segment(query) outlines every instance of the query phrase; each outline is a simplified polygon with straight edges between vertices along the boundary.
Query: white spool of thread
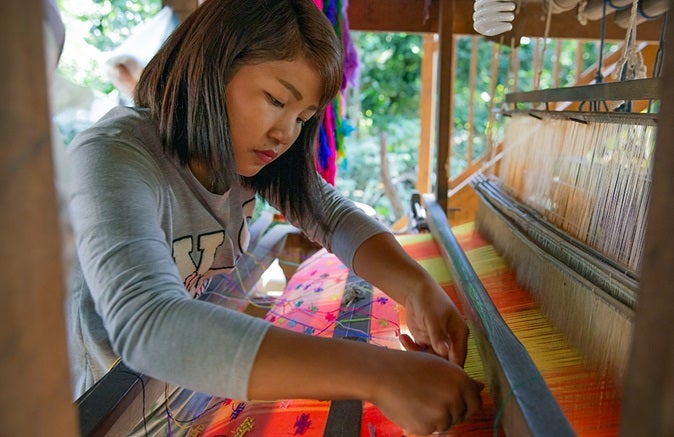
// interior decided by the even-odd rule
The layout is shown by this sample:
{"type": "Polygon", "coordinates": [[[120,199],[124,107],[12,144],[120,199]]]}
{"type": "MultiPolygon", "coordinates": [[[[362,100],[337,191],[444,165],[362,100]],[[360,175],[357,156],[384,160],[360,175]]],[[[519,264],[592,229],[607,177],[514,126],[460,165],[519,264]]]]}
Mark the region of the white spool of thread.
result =
{"type": "Polygon", "coordinates": [[[476,0],[474,4],[473,24],[473,28],[479,33],[486,36],[494,36],[508,31],[512,29],[512,22],[515,16],[514,12],[515,8],[515,3],[510,1],[492,0],[476,0]]]}

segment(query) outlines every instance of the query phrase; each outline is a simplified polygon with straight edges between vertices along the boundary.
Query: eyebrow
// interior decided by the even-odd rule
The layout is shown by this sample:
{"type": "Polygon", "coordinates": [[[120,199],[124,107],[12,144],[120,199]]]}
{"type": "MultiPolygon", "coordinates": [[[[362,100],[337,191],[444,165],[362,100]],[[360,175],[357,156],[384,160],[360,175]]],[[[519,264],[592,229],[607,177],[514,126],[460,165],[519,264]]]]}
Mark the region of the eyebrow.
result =
{"type": "MultiPolygon", "coordinates": [[[[297,89],[297,88],[290,83],[282,79],[278,79],[281,84],[290,91],[297,100],[300,101],[303,99],[303,95],[297,89]]],[[[313,105],[308,109],[314,110],[318,108],[317,107],[313,105]]]]}

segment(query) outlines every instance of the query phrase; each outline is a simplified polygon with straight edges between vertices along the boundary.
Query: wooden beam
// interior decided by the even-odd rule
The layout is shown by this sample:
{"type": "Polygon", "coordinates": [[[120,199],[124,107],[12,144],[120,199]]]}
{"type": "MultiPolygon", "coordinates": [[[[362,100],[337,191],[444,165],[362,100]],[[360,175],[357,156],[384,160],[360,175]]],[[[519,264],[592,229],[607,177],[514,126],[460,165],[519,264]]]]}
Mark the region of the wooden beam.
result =
{"type": "Polygon", "coordinates": [[[446,0],[441,3],[439,11],[439,21],[440,27],[439,31],[438,92],[437,124],[436,183],[435,196],[438,204],[446,211],[447,207],[447,201],[449,174],[448,162],[451,155],[452,123],[451,117],[453,102],[452,93],[453,89],[454,31],[454,22],[455,0],[446,0]]]}
{"type": "Polygon", "coordinates": [[[421,131],[418,158],[416,190],[421,193],[429,193],[432,188],[431,174],[432,156],[434,149],[434,135],[436,99],[435,87],[437,79],[437,42],[434,35],[428,34],[423,35],[423,52],[421,74],[420,117],[421,131]]]}
{"type": "Polygon", "coordinates": [[[438,0],[433,0],[427,9],[425,0],[349,0],[348,9],[349,28],[353,30],[387,32],[437,32],[438,26],[438,0]]]}
{"type": "Polygon", "coordinates": [[[198,0],[162,0],[162,5],[171,7],[178,17],[181,22],[192,12],[196,9],[199,3],[198,0]]]}
{"type": "MultiPolygon", "coordinates": [[[[575,8],[568,11],[552,15],[550,22],[549,37],[564,39],[601,39],[601,20],[590,21],[585,25],[580,24],[577,18],[577,12],[575,8]]],[[[505,42],[513,38],[517,40],[521,37],[544,37],[547,13],[544,6],[544,2],[524,1],[517,13],[513,25],[513,30],[503,35],[505,42]]],[[[637,36],[640,41],[659,41],[663,19],[659,18],[642,23],[638,27],[637,36]]],[[[606,20],[605,38],[609,40],[625,40],[626,30],[615,23],[613,16],[606,20]]]]}
{"type": "Polygon", "coordinates": [[[481,356],[495,405],[500,412],[498,421],[507,435],[524,436],[574,436],[574,432],[529,354],[502,318],[448,224],[448,218],[440,206],[431,195],[423,195],[423,202],[429,228],[447,266],[463,310],[481,356]]]}
{"type": "MultiPolygon", "coordinates": [[[[674,150],[670,147],[674,138],[674,88],[672,78],[674,71],[674,55],[671,46],[667,45],[661,94],[660,122],[655,150],[652,186],[640,289],[630,360],[625,384],[620,436],[640,435],[659,436],[674,435],[674,352],[671,334],[674,330],[674,287],[671,280],[671,272],[674,265],[674,248],[671,240],[672,224],[674,220],[674,179],[674,150]]],[[[674,38],[674,24],[670,19],[667,26],[668,41],[674,38]]]]}
{"type": "Polygon", "coordinates": [[[72,403],[64,318],[64,282],[61,241],[52,157],[43,29],[43,2],[39,0],[0,1],[0,50],[4,58],[0,76],[0,201],[3,209],[0,219],[0,275],[2,279],[0,315],[0,378],[2,382],[0,401],[1,435],[13,436],[78,435],[74,408],[72,403]]]}
{"type": "MultiPolygon", "coordinates": [[[[351,30],[363,31],[437,33],[439,29],[440,5],[447,0],[432,0],[426,10],[426,0],[350,0],[348,8],[349,25],[351,30]]],[[[601,39],[601,20],[591,21],[584,25],[580,24],[577,18],[576,8],[552,15],[549,38],[584,39],[601,39]]],[[[522,3],[513,23],[514,30],[504,35],[504,41],[509,41],[511,37],[518,39],[523,36],[534,37],[543,37],[545,33],[545,25],[546,13],[543,1],[533,1],[529,0],[522,3]]],[[[456,0],[453,16],[453,31],[457,34],[476,34],[472,27],[473,0],[456,0]]],[[[637,33],[639,40],[650,41],[659,41],[662,19],[658,18],[640,24],[637,33]]],[[[614,17],[608,17],[605,36],[610,40],[624,40],[626,31],[614,22],[614,17]]]]}

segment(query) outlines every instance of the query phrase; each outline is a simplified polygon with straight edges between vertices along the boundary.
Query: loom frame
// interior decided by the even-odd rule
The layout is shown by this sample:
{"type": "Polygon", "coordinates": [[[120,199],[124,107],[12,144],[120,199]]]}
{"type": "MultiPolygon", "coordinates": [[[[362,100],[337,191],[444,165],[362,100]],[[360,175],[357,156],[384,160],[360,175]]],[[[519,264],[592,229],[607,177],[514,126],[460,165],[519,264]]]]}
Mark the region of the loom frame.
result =
{"type": "Polygon", "coordinates": [[[638,79],[615,82],[610,82],[587,85],[509,93],[506,97],[505,101],[510,104],[527,103],[578,101],[607,101],[630,100],[656,100],[660,98],[661,78],[649,78],[647,79],[638,79]]]}
{"type": "Polygon", "coordinates": [[[423,201],[428,225],[437,243],[451,275],[469,325],[478,345],[488,378],[491,392],[497,407],[501,412],[502,426],[507,435],[528,436],[546,435],[567,436],[575,435],[574,431],[554,398],[529,354],[504,321],[458,243],[450,227],[443,209],[431,194],[423,194],[423,201]]]}

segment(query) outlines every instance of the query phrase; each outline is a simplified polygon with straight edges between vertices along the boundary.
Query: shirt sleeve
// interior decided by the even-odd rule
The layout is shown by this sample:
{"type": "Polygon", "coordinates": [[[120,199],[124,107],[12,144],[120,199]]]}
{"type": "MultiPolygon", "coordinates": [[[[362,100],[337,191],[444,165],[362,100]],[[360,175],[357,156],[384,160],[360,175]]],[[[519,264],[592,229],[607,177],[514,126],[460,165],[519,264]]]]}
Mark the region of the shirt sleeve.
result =
{"type": "Polygon", "coordinates": [[[353,258],[357,250],[364,241],[377,234],[390,231],[389,229],[372,217],[368,215],[352,201],[344,196],[321,178],[321,206],[324,213],[325,227],[321,226],[315,218],[307,216],[297,217],[288,216],[289,220],[304,231],[307,237],[322,244],[327,250],[333,253],[349,268],[353,268],[353,258]]]}
{"type": "Polygon", "coordinates": [[[155,378],[193,390],[220,396],[246,400],[249,374],[260,344],[269,324],[262,320],[206,302],[192,299],[186,292],[173,259],[170,244],[162,226],[162,214],[167,202],[175,201],[166,192],[166,182],[149,152],[114,138],[104,139],[93,137],[79,142],[70,153],[74,187],[71,191],[71,211],[78,255],[85,279],[114,351],[131,368],[155,378]]]}

